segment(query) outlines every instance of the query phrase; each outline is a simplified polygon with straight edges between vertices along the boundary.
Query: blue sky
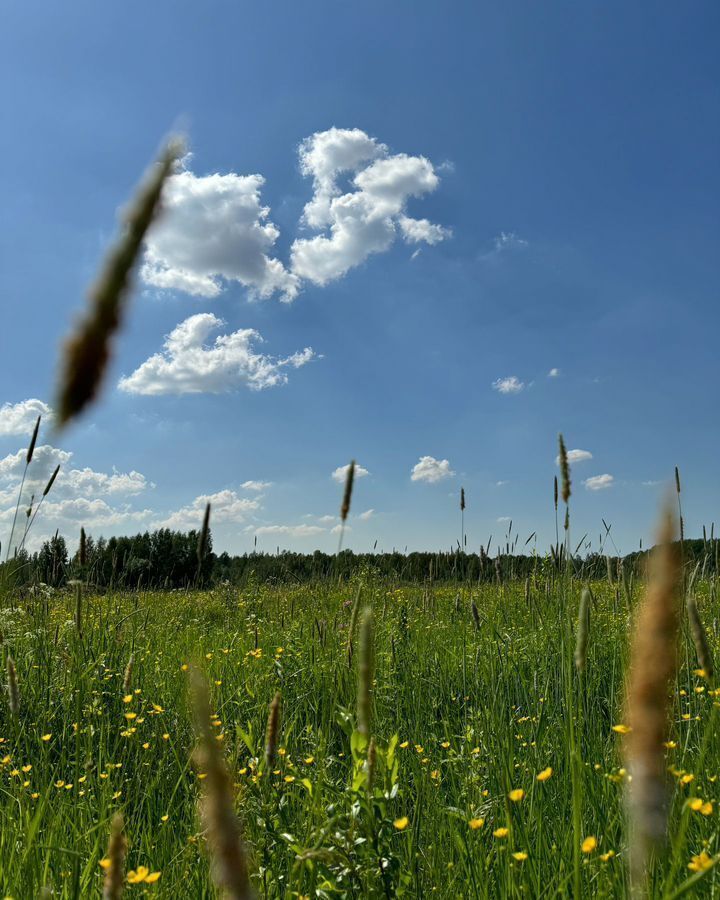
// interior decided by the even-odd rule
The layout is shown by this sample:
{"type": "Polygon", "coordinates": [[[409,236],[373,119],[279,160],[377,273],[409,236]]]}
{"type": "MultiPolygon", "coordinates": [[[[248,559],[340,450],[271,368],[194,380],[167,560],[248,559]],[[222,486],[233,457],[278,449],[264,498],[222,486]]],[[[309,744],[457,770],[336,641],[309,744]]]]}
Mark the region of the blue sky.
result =
{"type": "Polygon", "coordinates": [[[21,449],[38,403],[52,404],[59,343],[83,305],[85,291],[116,228],[119,211],[167,133],[182,130],[191,150],[153,235],[101,401],[80,423],[58,437],[45,428],[30,493],[58,460],[63,466],[53,499],[35,522],[36,541],[59,527],[72,538],[83,524],[94,534],[131,533],[162,523],[185,527],[201,522],[204,497],[213,496],[215,548],[239,551],[252,548],[333,549],[341,488],[331,473],[354,457],[370,474],[358,480],[346,545],[356,548],[448,548],[459,535],[458,493],[466,487],[468,547],[505,534],[510,516],[522,542],[534,530],[542,548],[554,537],[552,493],[557,433],[563,430],[569,447],[593,454],[573,464],[573,536],[598,535],[604,517],[623,553],[650,539],[663,487],[680,465],[687,533],[696,534],[716,516],[720,492],[715,466],[720,433],[716,411],[720,66],[716,54],[720,9],[715,2],[570,3],[171,3],[7,3],[4,8],[0,64],[6,139],[2,143],[0,405],[0,532],[8,532],[21,449]],[[165,337],[186,322],[172,358],[162,355],[165,337]]]}

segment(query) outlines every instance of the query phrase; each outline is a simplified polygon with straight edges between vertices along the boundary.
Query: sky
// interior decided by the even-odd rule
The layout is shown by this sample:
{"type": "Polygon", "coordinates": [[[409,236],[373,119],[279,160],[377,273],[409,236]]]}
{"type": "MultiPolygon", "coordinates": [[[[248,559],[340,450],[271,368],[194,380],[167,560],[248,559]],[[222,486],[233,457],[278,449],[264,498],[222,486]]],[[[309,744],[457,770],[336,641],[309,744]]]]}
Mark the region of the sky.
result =
{"type": "Polygon", "coordinates": [[[22,510],[58,463],[62,469],[27,538],[31,548],[59,528],[74,544],[81,526],[94,535],[130,534],[156,527],[198,528],[210,500],[215,550],[336,550],[344,465],[354,458],[359,467],[344,545],[357,550],[448,549],[460,538],[459,491],[465,487],[467,549],[503,542],[508,529],[543,552],[556,535],[552,495],[559,431],[572,452],[571,542],[597,541],[607,521],[616,549],[625,554],[651,541],[659,505],[679,465],[686,534],[696,536],[718,516],[720,423],[717,414],[720,143],[720,8],[716,2],[420,2],[194,2],[58,3],[8,0],[0,33],[0,87],[4,122],[0,174],[0,535],[6,552],[28,440],[37,414],[44,415],[37,450],[24,487],[22,510]],[[84,308],[86,292],[119,227],[122,209],[169,134],[184,134],[188,152],[165,189],[162,215],[147,237],[127,317],[99,400],[78,423],[57,434],[51,424],[60,344],[84,308]]]}

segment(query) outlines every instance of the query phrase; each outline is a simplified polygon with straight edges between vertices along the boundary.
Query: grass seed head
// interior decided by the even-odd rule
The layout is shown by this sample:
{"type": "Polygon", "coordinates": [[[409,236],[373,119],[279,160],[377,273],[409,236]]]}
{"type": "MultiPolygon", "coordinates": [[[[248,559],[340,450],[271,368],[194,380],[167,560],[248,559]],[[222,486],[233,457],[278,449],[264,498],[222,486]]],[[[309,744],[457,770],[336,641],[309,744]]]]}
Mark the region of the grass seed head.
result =
{"type": "Polygon", "coordinates": [[[8,697],[10,710],[13,717],[17,719],[20,709],[20,696],[16,669],[13,657],[8,654],[6,662],[8,697]]]}
{"type": "Polygon", "coordinates": [[[567,504],[571,495],[571,487],[570,470],[567,451],[564,440],[563,435],[559,434],[558,438],[559,448],[559,462],[561,475],[562,489],[562,498],[565,504],[567,504]]]}
{"type": "Polygon", "coordinates": [[[667,797],[665,751],[670,715],[670,688],[677,671],[677,644],[679,628],[679,605],[680,563],[674,542],[675,525],[671,511],[667,508],[663,515],[657,546],[653,554],[645,597],[637,616],[632,643],[625,720],[630,729],[625,739],[625,755],[627,768],[631,776],[627,798],[631,832],[631,874],[636,884],[643,881],[650,851],[664,842],[667,828],[667,797]]]}
{"type": "Polygon", "coordinates": [[[370,736],[371,718],[371,687],[373,676],[373,626],[372,611],[371,607],[366,607],[362,614],[360,625],[358,676],[357,716],[357,731],[366,736],[370,736]]]}
{"type": "Polygon", "coordinates": [[[130,693],[135,657],[134,653],[131,653],[124,672],[123,685],[123,693],[126,695],[130,693]]]}
{"type": "Polygon", "coordinates": [[[686,599],[686,605],[691,633],[695,647],[698,663],[708,681],[712,682],[714,678],[714,666],[712,653],[699,612],[696,599],[693,593],[689,592],[686,599]]]}
{"type": "Polygon", "coordinates": [[[112,820],[111,827],[111,833],[108,845],[107,856],[107,865],[103,888],[103,900],[120,900],[123,893],[125,873],[124,869],[127,844],[123,831],[124,825],[123,817],[120,813],[116,813],[112,820]]]}
{"type": "Polygon", "coordinates": [[[254,896],[251,886],[241,825],[234,808],[234,788],[218,742],[212,733],[210,704],[206,680],[194,667],[191,671],[192,699],[199,741],[194,758],[198,770],[204,774],[199,809],[200,816],[210,857],[212,877],[221,893],[231,900],[250,900],[254,896]]]}
{"type": "Polygon", "coordinates": [[[47,496],[51,489],[59,473],[60,469],[60,465],[58,464],[53,472],[50,477],[43,491],[43,497],[47,496]]]}
{"type": "Polygon", "coordinates": [[[26,465],[31,462],[36,444],[41,420],[41,416],[38,415],[34,428],[29,445],[28,446],[26,454],[26,465]]]}
{"type": "Polygon", "coordinates": [[[342,522],[344,523],[348,516],[350,510],[356,463],[352,459],[347,470],[344,490],[340,513],[342,522]]]}
{"type": "Polygon", "coordinates": [[[266,730],[265,755],[266,770],[271,770],[274,765],[277,754],[280,732],[281,694],[277,691],[270,706],[266,730]]]}
{"type": "Polygon", "coordinates": [[[589,589],[585,588],[582,593],[580,602],[574,659],[576,667],[579,672],[584,672],[586,667],[587,659],[587,649],[589,637],[590,625],[590,618],[591,596],[589,589]]]}
{"type": "Polygon", "coordinates": [[[85,314],[66,343],[62,354],[58,393],[56,405],[58,426],[62,427],[79,415],[94,398],[102,385],[111,353],[111,343],[122,322],[125,309],[131,272],[141,252],[144,238],[158,211],[163,185],[171,174],[182,151],[181,141],[171,140],[163,150],[152,172],[138,191],[125,217],[125,227],[123,233],[107,254],[98,278],[90,291],[88,307],[85,314]]]}

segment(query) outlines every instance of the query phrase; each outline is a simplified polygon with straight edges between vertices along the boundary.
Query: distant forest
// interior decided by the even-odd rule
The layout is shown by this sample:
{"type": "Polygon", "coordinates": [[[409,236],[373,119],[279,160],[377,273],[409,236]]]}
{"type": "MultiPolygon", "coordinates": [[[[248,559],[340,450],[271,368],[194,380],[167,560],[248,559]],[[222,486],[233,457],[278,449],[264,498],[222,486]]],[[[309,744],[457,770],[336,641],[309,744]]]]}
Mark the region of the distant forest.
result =
{"type": "MultiPolygon", "coordinates": [[[[275,554],[255,552],[232,556],[226,552],[214,554],[209,534],[202,560],[198,558],[198,531],[182,532],[162,529],[129,537],[97,538],[87,537],[85,561],[81,566],[78,552],[71,556],[66,541],[60,533],[44,543],[34,555],[23,551],[0,567],[0,576],[5,583],[22,587],[40,583],[59,588],[75,578],[101,589],[116,588],[130,589],[206,587],[226,583],[241,585],[251,582],[301,583],[330,577],[347,580],[361,570],[372,569],[378,576],[408,582],[501,582],[526,578],[534,573],[547,574],[564,563],[562,548],[553,547],[544,555],[515,554],[510,552],[489,556],[482,547],[478,553],[462,552],[458,549],[438,552],[410,552],[356,553],[348,549],[331,555],[318,551],[308,554],[279,550],[275,554]]],[[[623,557],[592,554],[572,559],[577,576],[588,579],[607,578],[617,582],[643,574],[647,551],[641,551],[623,557]]],[[[686,565],[700,566],[699,575],[718,572],[718,540],[683,540],[682,552],[686,565]]]]}

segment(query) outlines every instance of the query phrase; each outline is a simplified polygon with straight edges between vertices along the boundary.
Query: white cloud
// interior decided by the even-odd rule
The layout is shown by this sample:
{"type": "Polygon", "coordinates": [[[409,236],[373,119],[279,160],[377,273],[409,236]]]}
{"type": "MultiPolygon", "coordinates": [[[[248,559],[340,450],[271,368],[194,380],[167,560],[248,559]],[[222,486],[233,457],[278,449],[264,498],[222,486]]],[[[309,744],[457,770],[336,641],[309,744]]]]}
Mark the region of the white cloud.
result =
{"type": "MultiPolygon", "coordinates": [[[[66,531],[76,531],[79,526],[92,527],[108,527],[146,522],[152,513],[147,509],[134,510],[128,503],[115,504],[120,500],[134,497],[153,486],[143,474],[133,470],[125,474],[114,469],[110,474],[87,468],[68,468],[74,454],[48,445],[36,446],[23,489],[20,507],[25,510],[34,494],[36,508],[49,478],[56,466],[60,465],[60,472],[39,513],[38,525],[66,531]]],[[[12,521],[25,463],[26,452],[25,448],[0,459],[0,520],[8,523],[12,521]]],[[[23,516],[20,529],[14,536],[18,541],[26,522],[23,516]]]]}
{"type": "Polygon", "coordinates": [[[512,394],[521,392],[526,387],[525,383],[518,379],[518,377],[513,375],[502,378],[499,378],[492,382],[492,388],[502,394],[512,394]]]}
{"type": "Polygon", "coordinates": [[[435,483],[451,477],[455,474],[450,468],[448,459],[438,460],[431,456],[421,456],[418,463],[412,468],[411,477],[411,481],[421,481],[431,483],[435,483]]]}
{"type": "Polygon", "coordinates": [[[375,510],[371,508],[359,514],[358,518],[363,521],[367,521],[371,519],[375,514],[375,510]]]}
{"type": "MultiPolygon", "coordinates": [[[[348,465],[337,467],[330,476],[336,481],[341,484],[345,482],[349,468],[349,464],[348,465]]],[[[354,478],[357,479],[362,478],[370,474],[368,470],[357,464],[355,465],[354,478]]]]}
{"type": "Polygon", "coordinates": [[[494,240],[494,247],[495,253],[501,253],[505,251],[524,248],[528,246],[527,240],[522,239],[514,232],[501,232],[494,240]]]}
{"type": "MultiPolygon", "coordinates": [[[[568,463],[577,463],[589,460],[593,458],[593,454],[589,451],[580,449],[574,449],[567,451],[568,463]]],[[[560,464],[559,454],[556,458],[556,465],[560,464]]]]}
{"type": "Polygon", "coordinates": [[[654,487],[659,485],[663,483],[662,482],[661,480],[647,480],[642,482],[642,485],[648,487],[654,487]]]}
{"type": "Polygon", "coordinates": [[[139,523],[147,521],[152,514],[150,509],[133,510],[126,505],[118,508],[113,507],[101,498],[90,499],[82,497],[47,502],[43,505],[41,514],[45,523],[49,521],[69,521],[87,527],[108,526],[131,523],[139,523]]]}
{"type": "Polygon", "coordinates": [[[582,482],[588,490],[597,491],[609,488],[614,484],[614,477],[611,475],[606,473],[604,474],[590,477],[582,482]]]}
{"type": "Polygon", "coordinates": [[[337,516],[333,515],[325,515],[318,517],[317,522],[324,524],[330,524],[336,521],[337,516]]]}
{"type": "Polygon", "coordinates": [[[325,532],[325,528],[314,525],[300,524],[298,525],[268,525],[256,527],[249,526],[244,530],[249,533],[253,532],[258,535],[283,535],[296,538],[302,538],[315,536],[325,532]]]}
{"type": "Polygon", "coordinates": [[[346,532],[352,531],[352,526],[345,524],[339,523],[333,527],[330,531],[331,534],[338,534],[346,532]]]}
{"type": "Polygon", "coordinates": [[[162,351],[150,357],[129,376],[121,378],[119,388],[129,393],[149,395],[198,393],[219,393],[229,391],[243,384],[254,390],[285,384],[288,380],[285,368],[298,368],[317,356],[310,347],[285,358],[276,358],[255,351],[252,346],[263,339],[254,329],[243,329],[216,337],[212,346],[205,345],[210,335],[226,323],[211,313],[202,313],[190,317],[177,325],[165,339],[162,351]]]}
{"type": "Polygon", "coordinates": [[[31,435],[38,416],[41,416],[46,424],[53,420],[53,411],[46,403],[38,399],[28,399],[14,404],[7,402],[0,406],[0,436],[18,436],[31,435]]]}
{"type": "Polygon", "coordinates": [[[241,488],[248,491],[261,492],[271,487],[273,483],[269,481],[259,481],[249,480],[241,483],[241,488]]]}
{"type": "Polygon", "coordinates": [[[363,262],[370,254],[387,250],[398,236],[408,243],[437,243],[450,235],[449,230],[428,221],[407,216],[406,207],[409,200],[434,191],[440,182],[431,162],[426,157],[403,154],[390,155],[386,146],[359,129],[331,129],[313,134],[300,145],[300,171],[313,178],[314,195],[304,208],[303,222],[312,229],[323,232],[312,237],[296,239],[291,247],[291,270],[296,275],[321,285],[341,277],[351,268],[363,262]],[[343,192],[339,182],[339,175],[349,178],[354,190],[343,192]]]}
{"type": "Polygon", "coordinates": [[[496,521],[501,524],[508,523],[512,521],[512,518],[509,516],[499,516],[496,521]]]}
{"type": "Polygon", "coordinates": [[[159,527],[182,531],[193,529],[199,530],[202,525],[206,504],[211,503],[211,515],[210,520],[211,528],[214,524],[225,523],[240,523],[246,521],[248,516],[260,508],[259,499],[240,498],[234,490],[223,490],[212,494],[202,495],[195,498],[192,503],[173,512],[164,518],[154,523],[154,527],[159,527]]]}
{"type": "Polygon", "coordinates": [[[560,376],[560,370],[557,368],[551,368],[548,373],[548,377],[551,378],[555,378],[560,376]]]}
{"type": "MultiPolygon", "coordinates": [[[[71,459],[72,453],[55,448],[50,445],[40,445],[35,447],[33,458],[28,471],[28,478],[44,482],[58,464],[64,467],[71,459]]],[[[0,481],[15,481],[19,484],[25,468],[26,454],[26,448],[22,448],[15,453],[9,454],[0,461],[0,481]]]]}
{"type": "Polygon", "coordinates": [[[269,208],[261,205],[260,194],[265,179],[260,175],[214,174],[199,177],[185,168],[169,178],[163,192],[163,215],[149,231],[141,277],[147,284],[209,298],[219,296],[227,282],[238,282],[249,289],[251,295],[266,298],[279,291],[282,300],[291,301],[299,292],[299,279],[270,255],[280,232],[269,219],[269,208]]]}
{"type": "Polygon", "coordinates": [[[506,485],[510,482],[507,480],[499,480],[495,483],[497,487],[501,487],[506,485]]]}

